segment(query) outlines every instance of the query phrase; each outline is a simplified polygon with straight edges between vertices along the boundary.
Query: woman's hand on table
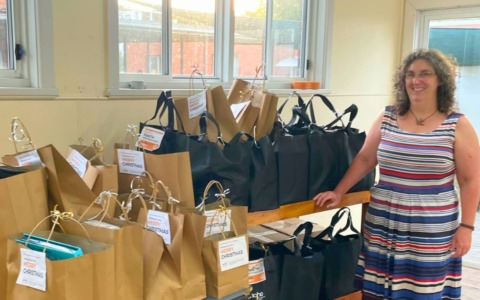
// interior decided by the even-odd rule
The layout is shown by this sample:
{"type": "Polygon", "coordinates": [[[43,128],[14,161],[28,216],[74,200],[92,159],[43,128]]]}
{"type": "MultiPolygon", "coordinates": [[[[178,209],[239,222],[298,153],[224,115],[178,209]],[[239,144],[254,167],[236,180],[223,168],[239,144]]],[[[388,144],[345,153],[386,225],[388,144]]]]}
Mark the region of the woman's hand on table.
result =
{"type": "Polygon", "coordinates": [[[336,207],[340,204],[342,196],[334,191],[327,191],[329,192],[319,193],[319,194],[315,196],[313,200],[315,201],[317,206],[322,207],[325,205],[327,205],[326,207],[330,209],[336,207]]]}

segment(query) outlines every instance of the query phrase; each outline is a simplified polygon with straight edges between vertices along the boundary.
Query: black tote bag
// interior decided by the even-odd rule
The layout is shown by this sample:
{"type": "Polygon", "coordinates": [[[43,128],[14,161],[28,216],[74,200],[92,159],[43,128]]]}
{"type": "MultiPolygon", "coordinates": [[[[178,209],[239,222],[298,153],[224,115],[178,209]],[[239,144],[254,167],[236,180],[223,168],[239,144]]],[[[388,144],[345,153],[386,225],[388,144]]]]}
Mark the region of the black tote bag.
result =
{"type": "Polygon", "coordinates": [[[174,129],[175,123],[174,113],[176,113],[178,117],[180,128],[184,131],[182,122],[174,105],[171,94],[170,90],[162,91],[157,101],[155,112],[153,117],[145,122],[141,122],[139,128],[140,134],[146,126],[161,130],[165,132],[165,134],[159,148],[155,150],[151,151],[145,149],[146,153],[161,155],[159,154],[167,154],[174,153],[175,141],[177,134],[184,134],[174,129]],[[161,119],[164,114],[166,110],[168,114],[167,126],[163,126],[161,123],[161,119]],[[162,110],[158,117],[159,121],[159,125],[152,124],[148,124],[149,121],[156,119],[159,112],[161,108],[162,110]]]}
{"type": "Polygon", "coordinates": [[[274,150],[277,158],[278,176],[278,189],[279,205],[284,205],[308,200],[308,166],[309,162],[308,139],[309,132],[308,125],[309,122],[306,116],[306,107],[305,103],[299,94],[293,92],[285,101],[279,109],[278,114],[279,122],[276,122],[272,136],[276,137],[274,145],[274,150]],[[298,105],[292,106],[293,115],[291,120],[287,125],[282,121],[281,114],[283,109],[290,98],[295,95],[298,99],[298,105]]]}
{"type": "MultiPolygon", "coordinates": [[[[309,153],[309,199],[312,199],[319,193],[333,190],[342,178],[344,174],[342,167],[348,164],[340,160],[343,159],[342,151],[346,151],[348,146],[347,139],[347,133],[342,127],[334,129],[327,127],[317,125],[313,106],[312,98],[307,105],[310,107],[310,115],[312,119],[310,126],[311,131],[308,137],[309,153]]],[[[341,116],[349,113],[351,118],[356,116],[356,106],[352,105],[343,112],[341,116]]],[[[335,121],[333,125],[342,118],[339,116],[335,121]]],[[[326,98],[321,100],[330,102],[326,98]]]]}
{"type": "MultiPolygon", "coordinates": [[[[320,290],[322,279],[324,260],[323,256],[320,254],[312,255],[308,252],[305,256],[301,252],[300,247],[295,240],[295,250],[293,253],[285,248],[281,249],[282,257],[281,265],[282,271],[282,277],[280,285],[279,300],[289,300],[293,299],[312,300],[318,300],[320,295],[320,290]]],[[[310,236],[314,226],[309,222],[306,222],[298,227],[294,233],[295,237],[305,230],[305,236],[310,236]]]]}
{"type": "Polygon", "coordinates": [[[251,294],[251,299],[266,300],[277,300],[279,296],[280,283],[281,279],[281,256],[273,254],[268,245],[263,245],[259,242],[255,242],[252,246],[251,244],[249,250],[249,255],[250,261],[254,261],[259,259],[263,259],[264,266],[265,270],[266,280],[252,285],[253,290],[251,294]]]}
{"type": "Polygon", "coordinates": [[[332,219],[330,226],[317,236],[312,238],[307,232],[302,247],[302,255],[313,255],[311,256],[321,255],[324,259],[321,289],[319,299],[324,300],[332,300],[352,293],[358,290],[354,286],[355,273],[361,248],[363,243],[363,239],[360,233],[353,227],[350,209],[346,207],[339,210],[332,219]],[[334,228],[339,222],[343,216],[347,216],[347,224],[335,234],[333,234],[334,228]],[[341,235],[349,228],[355,233],[348,235],[341,235]],[[330,240],[323,240],[328,236],[330,240]]]}
{"type": "MultiPolygon", "coordinates": [[[[359,132],[359,130],[351,127],[352,123],[355,119],[358,113],[358,107],[354,104],[353,104],[343,112],[344,113],[329,124],[324,127],[328,130],[332,130],[334,124],[347,114],[351,114],[347,126],[337,129],[333,132],[342,134],[342,139],[338,140],[338,149],[339,147],[338,156],[338,176],[335,180],[335,187],[338,184],[345,174],[355,158],[362,148],[366,139],[366,132],[359,132]]],[[[349,193],[369,190],[374,184],[376,170],[373,169],[353,186],[348,192],[349,193]]]]}
{"type": "MultiPolygon", "coordinates": [[[[230,191],[228,198],[233,206],[248,206],[248,199],[250,175],[250,157],[247,143],[228,144],[222,140],[219,126],[215,119],[208,112],[204,112],[200,120],[201,135],[197,136],[189,136],[182,134],[177,134],[175,141],[175,152],[189,152],[196,205],[201,204],[204,191],[209,182],[213,180],[219,181],[225,189],[230,191]],[[213,123],[217,128],[218,138],[216,143],[209,142],[206,135],[207,119],[213,123]],[[223,149],[219,146],[219,142],[223,145],[223,149]]],[[[214,185],[204,203],[209,204],[217,200],[215,194],[219,192],[214,185]]],[[[236,134],[241,136],[243,133],[236,134]]]]}
{"type": "MultiPolygon", "coordinates": [[[[343,177],[356,156],[362,148],[366,138],[366,134],[351,126],[358,113],[358,107],[354,104],[348,108],[334,120],[325,126],[317,126],[313,106],[313,102],[310,101],[307,106],[310,106],[310,115],[312,119],[312,124],[310,124],[311,132],[309,136],[309,199],[322,192],[334,190],[343,177]],[[349,121],[347,126],[333,126],[347,114],[349,115],[349,121]]],[[[373,170],[352,187],[348,192],[354,192],[368,190],[373,185],[375,177],[375,170],[373,170]]]]}
{"type": "MultiPolygon", "coordinates": [[[[248,135],[247,143],[251,162],[250,175],[250,186],[248,202],[249,212],[272,210],[279,208],[278,197],[278,188],[277,167],[277,163],[274,150],[269,135],[265,136],[258,141],[254,138],[248,135]]],[[[240,135],[237,135],[229,144],[233,146],[240,142],[240,135]]]]}

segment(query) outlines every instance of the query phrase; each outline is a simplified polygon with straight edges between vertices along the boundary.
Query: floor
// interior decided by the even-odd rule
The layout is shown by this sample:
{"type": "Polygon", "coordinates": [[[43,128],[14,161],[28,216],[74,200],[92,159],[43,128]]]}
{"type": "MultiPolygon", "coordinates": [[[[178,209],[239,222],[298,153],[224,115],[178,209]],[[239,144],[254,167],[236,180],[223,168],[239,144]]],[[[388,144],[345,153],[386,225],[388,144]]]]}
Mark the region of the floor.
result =
{"type": "Polygon", "coordinates": [[[462,276],[462,300],[476,300],[480,299],[480,270],[467,267],[464,266],[462,276]]]}
{"type": "MultiPolygon", "coordinates": [[[[464,256],[463,261],[466,263],[471,264],[475,264],[479,266],[478,268],[480,268],[480,213],[477,213],[475,224],[476,229],[473,233],[472,240],[472,246],[469,252],[464,256]]],[[[479,286],[480,284],[480,278],[479,280],[479,286]]],[[[479,294],[479,298],[480,300],[480,296],[479,294]]]]}
{"type": "Polygon", "coordinates": [[[472,245],[471,249],[467,255],[463,257],[464,266],[462,276],[462,300],[476,300],[480,299],[480,213],[477,213],[475,225],[476,229],[473,233],[472,241],[472,245]],[[476,269],[465,266],[465,264],[470,265],[476,265],[476,269]]]}

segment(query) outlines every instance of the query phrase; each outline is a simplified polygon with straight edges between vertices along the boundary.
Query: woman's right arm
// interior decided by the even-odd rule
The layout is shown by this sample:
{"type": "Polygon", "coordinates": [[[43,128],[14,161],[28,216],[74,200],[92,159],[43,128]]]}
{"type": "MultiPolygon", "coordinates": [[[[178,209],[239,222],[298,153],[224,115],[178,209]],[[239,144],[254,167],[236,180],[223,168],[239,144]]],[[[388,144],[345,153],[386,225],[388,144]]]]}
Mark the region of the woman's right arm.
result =
{"type": "Polygon", "coordinates": [[[346,192],[377,166],[377,152],[381,139],[381,127],[384,114],[384,109],[376,118],[371,128],[364,144],[362,148],[353,161],[343,178],[333,191],[321,193],[314,197],[316,204],[321,207],[328,203],[327,208],[333,208],[339,205],[341,199],[346,192]]]}

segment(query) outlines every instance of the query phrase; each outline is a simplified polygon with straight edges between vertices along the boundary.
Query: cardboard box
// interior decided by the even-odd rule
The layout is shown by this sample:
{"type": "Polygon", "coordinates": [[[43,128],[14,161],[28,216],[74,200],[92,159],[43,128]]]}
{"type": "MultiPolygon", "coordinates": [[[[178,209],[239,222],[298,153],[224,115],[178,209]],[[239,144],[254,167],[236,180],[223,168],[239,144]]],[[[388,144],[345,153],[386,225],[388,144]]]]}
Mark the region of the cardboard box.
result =
{"type": "Polygon", "coordinates": [[[270,244],[274,243],[281,242],[292,239],[292,236],[267,228],[261,225],[254,226],[248,227],[248,231],[249,243],[252,244],[255,242],[258,242],[266,244],[270,244]]]}

